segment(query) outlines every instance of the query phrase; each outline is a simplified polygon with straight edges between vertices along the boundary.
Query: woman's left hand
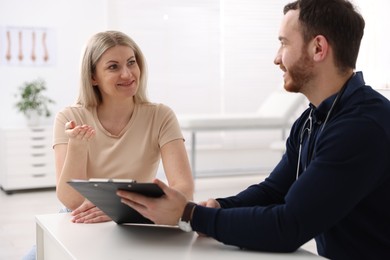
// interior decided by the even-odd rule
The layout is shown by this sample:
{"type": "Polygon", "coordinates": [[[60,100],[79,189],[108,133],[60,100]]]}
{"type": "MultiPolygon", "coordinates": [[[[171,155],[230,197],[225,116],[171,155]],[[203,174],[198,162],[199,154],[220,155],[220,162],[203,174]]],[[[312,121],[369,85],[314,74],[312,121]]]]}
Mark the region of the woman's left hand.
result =
{"type": "Polygon", "coordinates": [[[93,204],[93,203],[87,200],[85,200],[78,208],[74,210],[71,214],[73,217],[71,221],[75,223],[95,223],[111,221],[111,218],[110,218],[93,204]]]}

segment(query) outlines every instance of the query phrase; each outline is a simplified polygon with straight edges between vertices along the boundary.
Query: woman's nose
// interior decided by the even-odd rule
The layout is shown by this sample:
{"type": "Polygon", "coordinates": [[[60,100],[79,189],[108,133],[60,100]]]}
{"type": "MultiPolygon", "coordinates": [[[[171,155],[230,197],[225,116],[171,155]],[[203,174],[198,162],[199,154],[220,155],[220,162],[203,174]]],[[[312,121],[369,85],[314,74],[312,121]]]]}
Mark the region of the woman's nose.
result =
{"type": "Polygon", "coordinates": [[[122,69],[121,76],[124,78],[129,77],[131,74],[131,69],[127,68],[129,67],[125,67],[122,69]]]}

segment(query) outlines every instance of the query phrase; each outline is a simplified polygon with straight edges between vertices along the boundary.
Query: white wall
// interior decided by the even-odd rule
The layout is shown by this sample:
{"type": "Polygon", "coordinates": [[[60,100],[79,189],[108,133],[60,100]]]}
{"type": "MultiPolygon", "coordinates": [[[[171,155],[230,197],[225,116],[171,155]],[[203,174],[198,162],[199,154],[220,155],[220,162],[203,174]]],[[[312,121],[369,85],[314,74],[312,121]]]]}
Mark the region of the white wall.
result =
{"type": "MultiPolygon", "coordinates": [[[[273,1],[267,8],[275,8],[275,15],[270,15],[266,8],[258,5],[256,0],[249,1],[169,0],[164,1],[154,0],[120,0],[78,1],[22,0],[14,1],[0,0],[0,27],[47,27],[53,29],[56,35],[56,65],[51,67],[11,66],[4,65],[0,66],[2,94],[0,100],[2,115],[0,125],[24,125],[24,117],[13,108],[15,89],[25,81],[41,77],[47,81],[49,90],[48,95],[56,100],[57,104],[52,109],[56,111],[73,102],[78,91],[79,61],[82,48],[89,37],[97,31],[109,29],[118,29],[127,33],[137,41],[145,53],[149,67],[149,95],[153,101],[167,103],[178,113],[197,113],[254,112],[270,91],[280,85],[281,72],[273,64],[273,56],[277,46],[277,30],[281,14],[281,1],[273,1]]],[[[47,123],[52,123],[50,118],[47,123]]]]}
{"type": "MultiPolygon", "coordinates": [[[[0,126],[25,126],[25,121],[23,115],[16,112],[14,108],[16,89],[25,81],[29,81],[41,77],[46,80],[48,87],[48,95],[56,101],[56,105],[52,107],[53,112],[57,111],[63,107],[74,102],[78,90],[79,74],[79,63],[81,51],[89,36],[97,31],[106,29],[106,0],[83,1],[73,0],[62,1],[40,0],[18,0],[14,1],[0,0],[0,27],[46,27],[54,30],[57,45],[55,46],[56,56],[56,64],[53,66],[36,66],[0,65],[0,87],[1,91],[0,100],[0,126]]],[[[53,117],[46,121],[47,124],[52,124],[53,117]]]]}
{"type": "MultiPolygon", "coordinates": [[[[273,64],[274,55],[279,45],[278,30],[282,14],[282,7],[289,1],[283,0],[264,1],[252,0],[86,0],[55,1],[51,0],[0,0],[0,27],[47,27],[53,29],[56,35],[56,64],[51,67],[14,66],[0,65],[0,126],[25,126],[24,117],[16,112],[13,106],[15,102],[14,95],[18,86],[25,81],[41,77],[48,82],[48,95],[58,103],[51,108],[55,112],[74,102],[78,91],[80,55],[86,42],[93,33],[109,29],[117,29],[126,32],[139,43],[146,56],[149,67],[149,95],[153,101],[165,103],[173,108],[177,114],[196,113],[235,113],[254,112],[272,90],[281,86],[281,73],[278,67],[273,64]]],[[[357,67],[365,72],[366,81],[376,88],[389,83],[389,69],[390,51],[387,47],[388,39],[386,32],[390,22],[385,11],[389,9],[390,2],[386,0],[367,1],[354,0],[360,6],[367,25],[357,67]]],[[[222,140],[228,140],[233,149],[239,147],[241,143],[253,145],[255,137],[263,145],[275,136],[271,133],[255,133],[249,134],[245,133],[212,135],[199,139],[200,143],[209,144],[218,143],[222,140]]],[[[273,165],[263,154],[259,154],[253,164],[273,165]]],[[[52,124],[53,118],[48,118],[45,123],[52,124]]]]}
{"type": "MultiPolygon", "coordinates": [[[[170,105],[178,114],[189,113],[231,113],[254,112],[269,93],[281,85],[281,72],[272,62],[279,44],[277,37],[283,6],[288,1],[282,0],[271,1],[265,5],[263,1],[253,0],[189,0],[185,1],[175,0],[86,0],[82,1],[18,0],[14,1],[0,0],[0,26],[41,27],[52,28],[56,35],[56,65],[51,67],[14,66],[0,65],[0,85],[2,92],[0,99],[1,125],[24,125],[24,117],[13,108],[15,90],[23,82],[41,76],[48,82],[49,94],[58,103],[52,109],[56,111],[73,102],[78,91],[79,75],[79,61],[84,44],[93,33],[108,29],[118,29],[127,33],[137,41],[145,53],[149,67],[149,94],[152,100],[170,105]]],[[[357,68],[365,71],[366,80],[375,87],[379,87],[389,82],[389,69],[390,52],[387,46],[388,36],[384,33],[390,25],[385,12],[390,8],[390,2],[385,0],[370,1],[355,0],[365,17],[367,25],[357,68]]]]}
{"type": "Polygon", "coordinates": [[[390,88],[390,50],[389,46],[390,36],[389,32],[390,24],[389,14],[390,6],[390,1],[386,0],[377,0],[373,1],[361,0],[354,0],[363,16],[366,22],[365,33],[362,42],[357,64],[357,70],[363,70],[366,82],[374,88],[381,88],[385,87],[390,88]]]}
{"type": "Polygon", "coordinates": [[[219,87],[220,81],[219,21],[219,1],[197,0],[180,1],[176,0],[167,0],[163,1],[155,0],[134,0],[130,1],[122,0],[111,0],[108,10],[108,27],[126,32],[140,45],[147,59],[149,71],[149,82],[148,87],[151,101],[166,103],[179,113],[189,113],[197,111],[202,113],[213,112],[218,112],[220,96],[219,87]]]}
{"type": "Polygon", "coordinates": [[[108,27],[126,32],[138,42],[145,53],[149,66],[149,92],[152,100],[167,103],[178,113],[225,113],[254,112],[267,94],[275,88],[280,86],[281,75],[277,67],[273,65],[273,56],[278,45],[277,38],[278,25],[282,14],[280,1],[274,1],[265,7],[256,0],[239,1],[235,0],[216,1],[204,0],[167,0],[163,1],[155,0],[111,0],[108,10],[108,27]]]}

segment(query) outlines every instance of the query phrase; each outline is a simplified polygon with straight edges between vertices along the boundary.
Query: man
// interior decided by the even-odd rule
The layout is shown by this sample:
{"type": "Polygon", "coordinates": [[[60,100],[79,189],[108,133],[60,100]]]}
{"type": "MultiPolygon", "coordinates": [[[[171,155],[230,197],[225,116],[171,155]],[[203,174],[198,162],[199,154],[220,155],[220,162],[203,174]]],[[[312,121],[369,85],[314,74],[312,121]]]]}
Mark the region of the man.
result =
{"type": "Polygon", "coordinates": [[[390,259],[390,102],[370,87],[365,85],[362,73],[354,71],[365,23],[361,16],[347,0],[299,0],[285,6],[279,37],[281,45],[274,61],[284,73],[284,86],[287,91],[303,93],[310,102],[309,108],[295,121],[286,144],[286,151],[281,160],[265,181],[249,187],[236,196],[199,203],[188,202],[179,192],[169,188],[159,180],[154,180],[166,193],[161,199],[151,199],[132,193],[118,191],[123,202],[158,224],[178,224],[184,230],[193,230],[227,244],[249,249],[279,252],[292,252],[311,239],[315,238],[319,255],[333,259],[390,259]]]}

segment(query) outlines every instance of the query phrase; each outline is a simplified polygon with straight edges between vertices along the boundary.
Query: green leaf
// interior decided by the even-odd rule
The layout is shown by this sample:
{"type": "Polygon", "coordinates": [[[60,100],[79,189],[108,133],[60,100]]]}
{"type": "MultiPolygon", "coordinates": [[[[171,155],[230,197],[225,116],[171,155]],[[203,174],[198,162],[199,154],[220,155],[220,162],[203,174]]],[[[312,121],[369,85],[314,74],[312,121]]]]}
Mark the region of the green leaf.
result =
{"type": "Polygon", "coordinates": [[[46,82],[40,78],[32,81],[25,82],[18,88],[19,92],[15,95],[19,100],[14,104],[18,111],[28,116],[29,111],[36,111],[38,115],[43,116],[50,117],[51,113],[48,106],[50,104],[55,104],[55,101],[48,97],[43,94],[47,90],[46,86],[46,82]]]}

